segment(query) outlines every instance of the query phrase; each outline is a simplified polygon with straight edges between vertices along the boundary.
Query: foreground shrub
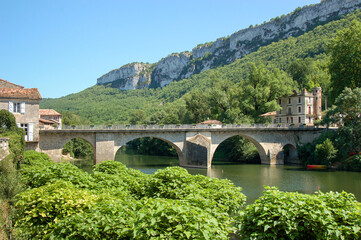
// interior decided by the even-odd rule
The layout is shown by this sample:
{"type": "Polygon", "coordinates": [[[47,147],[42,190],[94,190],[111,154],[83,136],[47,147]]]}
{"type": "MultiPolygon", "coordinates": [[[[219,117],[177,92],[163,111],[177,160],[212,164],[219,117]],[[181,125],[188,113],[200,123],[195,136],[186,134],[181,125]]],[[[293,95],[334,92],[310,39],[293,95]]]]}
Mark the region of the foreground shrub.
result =
{"type": "Polygon", "coordinates": [[[247,197],[241,193],[242,188],[234,186],[234,183],[226,179],[221,179],[211,178],[200,175],[192,175],[188,173],[186,169],[179,167],[169,167],[164,169],[159,170],[153,174],[150,184],[150,191],[149,196],[152,197],[174,199],[184,199],[196,206],[203,208],[219,208],[222,212],[230,214],[236,214],[244,206],[247,197]]]}
{"type": "Polygon", "coordinates": [[[352,194],[344,193],[336,193],[330,192],[325,194],[320,192],[314,195],[310,195],[292,192],[282,192],[275,188],[266,187],[266,189],[261,197],[252,204],[246,207],[239,220],[239,233],[243,239],[357,239],[361,238],[361,205],[352,194]]]}
{"type": "Polygon", "coordinates": [[[23,155],[23,159],[22,164],[31,165],[41,165],[45,164],[53,162],[52,161],[51,159],[47,154],[43,153],[37,152],[33,150],[27,150],[29,151],[25,151],[23,155]]]}
{"type": "Polygon", "coordinates": [[[143,173],[138,170],[130,169],[128,168],[122,163],[114,161],[105,161],[95,166],[92,176],[96,183],[94,188],[98,190],[117,187],[115,188],[123,189],[131,193],[134,197],[139,199],[147,195],[149,191],[148,187],[151,176],[143,173]]]}
{"type": "Polygon", "coordinates": [[[216,218],[202,209],[192,206],[184,201],[164,199],[145,199],[138,201],[110,201],[98,203],[95,207],[86,211],[76,214],[57,223],[50,239],[227,239],[230,230],[229,226],[221,222],[218,222],[216,218]]]}
{"type": "Polygon", "coordinates": [[[55,224],[60,220],[89,208],[94,204],[98,197],[85,190],[79,189],[69,182],[63,181],[56,181],[56,182],[37,188],[31,189],[20,194],[17,197],[16,207],[17,217],[16,225],[19,229],[20,236],[25,239],[43,239],[49,233],[50,233],[55,224]]]}
{"type": "Polygon", "coordinates": [[[92,186],[94,181],[92,177],[87,173],[81,170],[75,166],[69,163],[63,163],[49,162],[40,160],[35,163],[35,161],[31,161],[32,165],[23,165],[21,169],[21,173],[23,181],[27,186],[31,188],[35,188],[40,187],[57,180],[61,180],[68,181],[72,183],[76,186],[82,188],[88,188],[92,186]]]}

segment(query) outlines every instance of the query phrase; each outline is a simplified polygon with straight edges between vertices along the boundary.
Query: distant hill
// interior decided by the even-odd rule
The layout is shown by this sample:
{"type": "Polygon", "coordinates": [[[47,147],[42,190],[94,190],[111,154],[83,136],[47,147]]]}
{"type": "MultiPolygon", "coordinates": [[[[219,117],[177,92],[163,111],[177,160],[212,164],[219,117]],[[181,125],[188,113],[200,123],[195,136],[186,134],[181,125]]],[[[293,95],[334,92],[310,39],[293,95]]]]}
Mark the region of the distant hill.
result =
{"type": "Polygon", "coordinates": [[[195,74],[229,64],[249,54],[258,50],[259,48],[289,37],[297,37],[308,31],[312,30],[319,25],[323,25],[331,21],[340,19],[341,16],[361,8],[361,0],[325,0],[320,3],[295,9],[292,13],[271,19],[271,20],[260,25],[252,26],[232,34],[228,37],[220,38],[213,42],[198,45],[189,52],[173,53],[154,64],[144,63],[131,63],[109,72],[98,78],[97,84],[110,84],[110,86],[124,90],[162,87],[172,82],[188,78],[195,74]]]}
{"type": "MultiPolygon", "coordinates": [[[[61,112],[70,111],[88,119],[95,124],[106,124],[129,123],[130,120],[135,110],[142,110],[148,118],[168,109],[176,109],[176,111],[185,111],[184,96],[193,91],[200,90],[204,90],[210,87],[214,79],[221,81],[228,80],[234,83],[241,82],[248,77],[249,69],[249,64],[253,62],[259,62],[264,64],[271,68],[278,68],[282,70],[287,70],[291,63],[298,59],[310,58],[322,67],[327,61],[326,46],[335,35],[337,31],[348,27],[352,20],[361,20],[361,12],[358,10],[350,14],[344,16],[339,19],[317,27],[297,37],[292,37],[274,42],[259,48],[255,51],[241,58],[236,60],[230,64],[203,71],[198,74],[194,74],[186,79],[172,82],[162,88],[147,88],[124,91],[111,87],[112,83],[105,85],[96,85],[78,93],[69,95],[58,99],[44,99],[40,104],[40,108],[53,108],[61,112]]],[[[355,1],[342,1],[346,3],[355,1]]]]}

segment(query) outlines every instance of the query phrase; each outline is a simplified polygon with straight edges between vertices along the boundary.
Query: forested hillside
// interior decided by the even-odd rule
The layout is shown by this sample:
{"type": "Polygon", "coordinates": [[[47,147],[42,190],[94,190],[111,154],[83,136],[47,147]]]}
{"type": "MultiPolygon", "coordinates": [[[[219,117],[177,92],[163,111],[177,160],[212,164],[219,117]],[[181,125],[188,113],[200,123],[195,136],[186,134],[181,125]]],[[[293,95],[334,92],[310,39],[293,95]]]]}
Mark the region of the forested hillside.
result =
{"type": "Polygon", "coordinates": [[[254,122],[265,121],[257,116],[268,111],[277,110],[276,98],[289,92],[293,89],[311,88],[319,85],[323,87],[325,96],[327,95],[330,83],[330,76],[327,69],[328,58],[327,47],[338,31],[349,27],[353,20],[361,20],[361,14],[359,10],[341,19],[316,28],[296,38],[291,37],[287,39],[272,43],[228,65],[205,71],[190,78],[172,83],[162,88],[124,91],[101,85],[96,85],[76,94],[72,94],[58,99],[44,99],[41,103],[40,108],[53,108],[62,113],[69,111],[87,119],[94,124],[145,123],[195,123],[210,118],[218,119],[224,122],[254,122]]]}

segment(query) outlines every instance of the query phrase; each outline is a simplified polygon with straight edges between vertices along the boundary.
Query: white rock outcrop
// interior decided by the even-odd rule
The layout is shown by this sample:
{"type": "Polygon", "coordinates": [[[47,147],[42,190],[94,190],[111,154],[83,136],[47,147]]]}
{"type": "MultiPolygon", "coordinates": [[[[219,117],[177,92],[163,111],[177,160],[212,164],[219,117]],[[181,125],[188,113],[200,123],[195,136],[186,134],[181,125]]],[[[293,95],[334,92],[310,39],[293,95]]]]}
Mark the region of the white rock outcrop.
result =
{"type": "Polygon", "coordinates": [[[186,78],[198,73],[218,66],[222,64],[228,64],[239,58],[244,56],[273,41],[277,41],[280,39],[285,39],[291,36],[297,36],[311,29],[316,26],[338,18],[340,16],[361,8],[361,0],[325,0],[320,3],[297,9],[292,13],[280,18],[278,17],[262,25],[238,31],[227,38],[221,38],[212,43],[203,44],[193,48],[192,52],[187,52],[176,54],[172,54],[164,58],[154,65],[139,63],[129,64],[109,72],[98,79],[96,84],[107,84],[112,83],[112,86],[124,90],[148,87],[162,87],[174,81],[186,78]]]}

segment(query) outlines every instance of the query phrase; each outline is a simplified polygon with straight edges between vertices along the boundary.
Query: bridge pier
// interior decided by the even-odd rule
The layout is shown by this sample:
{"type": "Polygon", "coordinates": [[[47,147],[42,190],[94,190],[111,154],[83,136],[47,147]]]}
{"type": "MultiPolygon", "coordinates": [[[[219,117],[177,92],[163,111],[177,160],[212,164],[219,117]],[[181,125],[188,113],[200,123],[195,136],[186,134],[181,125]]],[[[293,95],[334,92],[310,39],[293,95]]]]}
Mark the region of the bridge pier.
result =
{"type": "Polygon", "coordinates": [[[110,160],[114,160],[115,153],[114,152],[114,134],[110,133],[97,133],[96,136],[95,146],[94,150],[95,154],[95,161],[94,159],[95,164],[98,164],[104,161],[110,160]]]}
{"type": "Polygon", "coordinates": [[[202,134],[195,132],[187,132],[183,152],[183,157],[184,155],[183,163],[180,165],[184,167],[205,168],[209,168],[211,165],[211,155],[210,151],[211,147],[211,133],[206,132],[202,132],[202,134]]]}

